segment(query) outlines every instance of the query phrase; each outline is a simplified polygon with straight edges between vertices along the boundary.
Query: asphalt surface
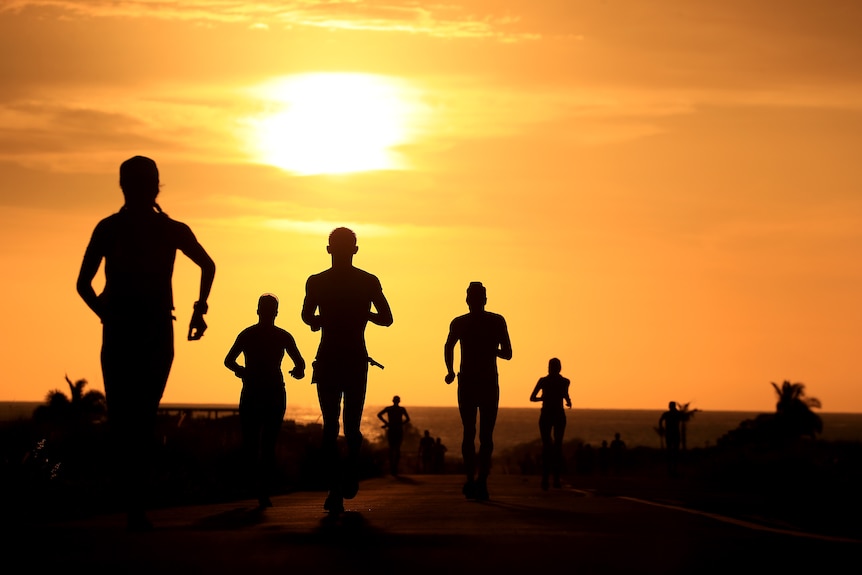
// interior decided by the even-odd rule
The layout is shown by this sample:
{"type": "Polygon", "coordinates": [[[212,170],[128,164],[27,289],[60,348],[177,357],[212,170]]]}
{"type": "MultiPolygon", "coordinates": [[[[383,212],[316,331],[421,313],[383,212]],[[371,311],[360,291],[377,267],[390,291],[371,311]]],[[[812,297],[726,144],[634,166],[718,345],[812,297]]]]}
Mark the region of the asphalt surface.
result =
{"type": "Polygon", "coordinates": [[[254,501],[160,509],[149,513],[155,530],[144,533],[127,533],[123,515],[107,515],[72,521],[6,525],[3,555],[11,567],[6,573],[44,573],[54,571],[93,573],[387,573],[424,574],[569,572],[573,573],[799,573],[815,569],[822,572],[858,572],[862,542],[787,530],[633,497],[599,495],[569,486],[542,492],[537,477],[507,475],[490,477],[490,502],[467,501],[461,494],[461,477],[417,475],[366,480],[340,516],[330,516],[323,511],[324,492],[301,492],[273,497],[274,507],[258,511],[254,501]]]}

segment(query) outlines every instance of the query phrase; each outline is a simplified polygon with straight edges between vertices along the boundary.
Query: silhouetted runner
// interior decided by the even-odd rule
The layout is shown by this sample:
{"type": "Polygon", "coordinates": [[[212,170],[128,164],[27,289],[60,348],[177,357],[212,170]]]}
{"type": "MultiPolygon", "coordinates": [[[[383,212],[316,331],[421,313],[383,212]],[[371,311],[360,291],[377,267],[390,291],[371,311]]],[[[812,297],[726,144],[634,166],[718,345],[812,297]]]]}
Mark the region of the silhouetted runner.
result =
{"type": "Polygon", "coordinates": [[[681,440],[681,434],[682,414],[677,408],[676,402],[672,401],[669,404],[669,409],[663,413],[659,420],[659,432],[664,437],[667,461],[667,467],[669,475],[674,476],[678,475],[678,466],[679,452],[681,440]]]}
{"type": "Polygon", "coordinates": [[[323,331],[313,368],[312,382],[317,384],[319,401],[323,418],[323,447],[330,490],[323,508],[333,514],[343,512],[343,498],[352,499],[358,491],[358,459],[362,441],[360,425],[365,398],[369,359],[364,337],[365,328],[369,321],[379,326],[390,326],[393,322],[392,314],[377,277],[352,265],[352,260],[358,249],[355,234],[349,229],[341,227],[330,233],[327,251],[331,256],[331,268],[308,278],[302,310],[302,319],[314,331],[323,331]],[[343,406],[344,434],[348,452],[343,462],[338,450],[339,417],[343,406]]]}
{"type": "Polygon", "coordinates": [[[435,444],[435,440],[430,434],[430,430],[424,430],[423,436],[419,440],[417,462],[420,473],[429,474],[433,472],[433,468],[435,444]]]}
{"type": "Polygon", "coordinates": [[[400,396],[393,396],[393,404],[382,409],[376,416],[383,422],[383,427],[386,431],[389,450],[388,458],[389,456],[390,471],[391,475],[397,476],[399,467],[401,445],[403,441],[404,426],[410,422],[410,417],[405,408],[400,405],[400,396]]]}
{"type": "Polygon", "coordinates": [[[278,313],[278,299],[272,294],[262,294],[259,299],[257,310],[259,322],[241,331],[225,357],[224,365],[243,381],[239,405],[242,434],[243,449],[260,508],[272,507],[270,497],[276,462],[276,444],[286,410],[286,390],[281,366],[285,351],[293,362],[294,366],[289,373],[295,380],[304,378],[306,364],[296,345],[294,338],[290,333],[275,325],[275,319],[278,313]],[[236,363],[240,354],[244,356],[244,366],[236,363]]]}
{"type": "Polygon", "coordinates": [[[489,496],[487,486],[487,478],[490,471],[493,448],[493,434],[498,410],[499,394],[497,357],[507,360],[512,358],[512,349],[505,319],[500,315],[484,310],[487,300],[485,287],[479,282],[471,282],[468,287],[466,300],[470,313],[452,319],[444,349],[444,359],[447,370],[445,380],[448,385],[457,378],[453,368],[455,344],[460,341],[460,370],[458,374],[458,404],[463,427],[462,454],[464,461],[466,480],[462,493],[469,499],[487,500],[489,496]],[[478,478],[475,445],[477,413],[479,418],[478,478]]]}
{"type": "Polygon", "coordinates": [[[539,426],[543,447],[542,458],[543,468],[541,486],[542,490],[547,490],[549,486],[549,478],[553,474],[553,485],[557,488],[561,487],[560,475],[562,468],[562,446],[566,423],[566,415],[563,406],[564,401],[567,408],[571,408],[572,404],[569,394],[570,380],[561,375],[561,361],[557,358],[553,358],[549,360],[548,375],[539,379],[530,396],[530,402],[542,402],[542,406],[539,421],[539,426]]]}
{"type": "Polygon", "coordinates": [[[186,224],[173,220],[163,213],[156,201],[160,186],[158,170],[154,160],[135,155],[120,166],[120,185],[126,202],[119,211],[98,223],[87,246],[77,281],[77,292],[103,323],[101,359],[109,422],[115,452],[119,455],[119,473],[130,530],[147,530],[152,527],[145,514],[146,484],[158,407],[166,385],[174,355],[172,274],[177,250],[182,252],[201,268],[199,298],[194,304],[187,338],[191,340],[201,339],[207,326],[203,318],[215,273],[215,264],[186,224]],[[105,285],[100,295],[96,294],[92,284],[101,264],[105,260],[105,285]]]}

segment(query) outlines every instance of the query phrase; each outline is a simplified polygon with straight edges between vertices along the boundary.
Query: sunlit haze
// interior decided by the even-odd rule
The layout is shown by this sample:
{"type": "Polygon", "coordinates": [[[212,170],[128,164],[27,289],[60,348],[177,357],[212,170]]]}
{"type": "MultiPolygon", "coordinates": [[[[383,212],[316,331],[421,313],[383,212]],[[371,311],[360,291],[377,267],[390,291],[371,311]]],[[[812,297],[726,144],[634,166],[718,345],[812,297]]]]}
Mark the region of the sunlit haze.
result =
{"type": "Polygon", "coordinates": [[[335,174],[373,170],[396,169],[402,166],[395,154],[395,146],[406,142],[411,102],[407,101],[408,95],[394,80],[367,74],[317,73],[292,76],[268,83],[260,89],[261,97],[273,103],[273,110],[251,121],[253,144],[262,162],[302,175],[335,174]]]}
{"type": "MultiPolygon", "coordinates": [[[[393,310],[392,327],[367,326],[368,352],[386,368],[370,370],[367,405],[382,406],[398,393],[404,406],[456,406],[456,388],[444,383],[443,346],[451,319],[466,312],[465,291],[471,280],[487,285],[488,309],[507,318],[514,358],[499,363],[502,406],[523,407],[551,357],[560,358],[575,408],[663,409],[671,399],[704,410],[774,410],[772,382],[801,382],[828,412],[862,412],[859,352],[862,347],[862,161],[862,3],[827,0],[702,1],[472,0],[450,3],[323,1],[286,2],[6,0],[0,8],[0,95],[0,251],[3,334],[0,400],[41,401],[52,388],[65,389],[64,374],[103,390],[100,362],[101,325],[74,290],[84,251],[96,222],[121,208],[118,165],[133,155],[151,156],[161,169],[160,206],[173,218],[188,223],[218,266],[203,340],[189,343],[184,337],[197,293],[198,269],[179,253],[174,274],[176,352],[164,402],[236,404],[242,384],[222,363],[238,332],[255,322],[258,295],[273,292],[281,302],[276,323],[293,334],[307,363],[313,361],[320,337],[299,319],[306,278],[329,267],[326,236],[338,225],[355,229],[360,247],[353,264],[377,275],[393,310]]],[[[317,405],[310,376],[287,381],[288,407],[317,405]]]]}

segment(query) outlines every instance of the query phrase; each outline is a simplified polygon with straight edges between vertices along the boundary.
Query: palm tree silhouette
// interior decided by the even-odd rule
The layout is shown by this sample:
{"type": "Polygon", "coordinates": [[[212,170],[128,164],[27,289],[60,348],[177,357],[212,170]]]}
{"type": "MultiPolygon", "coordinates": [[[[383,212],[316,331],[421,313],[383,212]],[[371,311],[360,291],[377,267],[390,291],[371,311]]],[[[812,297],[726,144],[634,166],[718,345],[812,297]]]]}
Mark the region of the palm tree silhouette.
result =
{"type": "Polygon", "coordinates": [[[680,413],[680,440],[681,448],[684,452],[687,448],[687,423],[693,418],[695,414],[701,411],[700,409],[689,409],[690,402],[684,404],[677,402],[677,408],[680,413]]]}
{"type": "Polygon", "coordinates": [[[821,407],[821,403],[817,398],[805,396],[805,385],[801,383],[795,383],[785,380],[780,386],[774,382],[770,382],[777,395],[775,421],[780,432],[795,437],[806,435],[814,438],[816,434],[822,432],[822,420],[812,409],[821,407]]]}
{"type": "Polygon", "coordinates": [[[58,423],[93,423],[101,421],[105,417],[106,411],[105,395],[101,392],[96,390],[83,391],[88,383],[86,379],[80,379],[74,382],[66,374],[65,378],[70,390],[69,396],[59,389],[52,390],[46,396],[46,403],[37,407],[33,415],[36,420],[58,423]]]}

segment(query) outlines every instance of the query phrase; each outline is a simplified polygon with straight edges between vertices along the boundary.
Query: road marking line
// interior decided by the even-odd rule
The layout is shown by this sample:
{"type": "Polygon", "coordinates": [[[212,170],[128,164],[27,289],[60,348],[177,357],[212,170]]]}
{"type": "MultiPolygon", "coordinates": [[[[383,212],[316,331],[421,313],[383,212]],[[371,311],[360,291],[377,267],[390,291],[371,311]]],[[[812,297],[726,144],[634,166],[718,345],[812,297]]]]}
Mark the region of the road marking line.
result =
{"type": "Polygon", "coordinates": [[[678,506],[664,504],[647,500],[624,496],[618,496],[616,498],[635,502],[703,516],[716,520],[750,529],[764,531],[778,534],[836,542],[853,543],[857,544],[862,543],[862,540],[850,538],[817,534],[787,529],[778,528],[716,514],[678,506]]]}

